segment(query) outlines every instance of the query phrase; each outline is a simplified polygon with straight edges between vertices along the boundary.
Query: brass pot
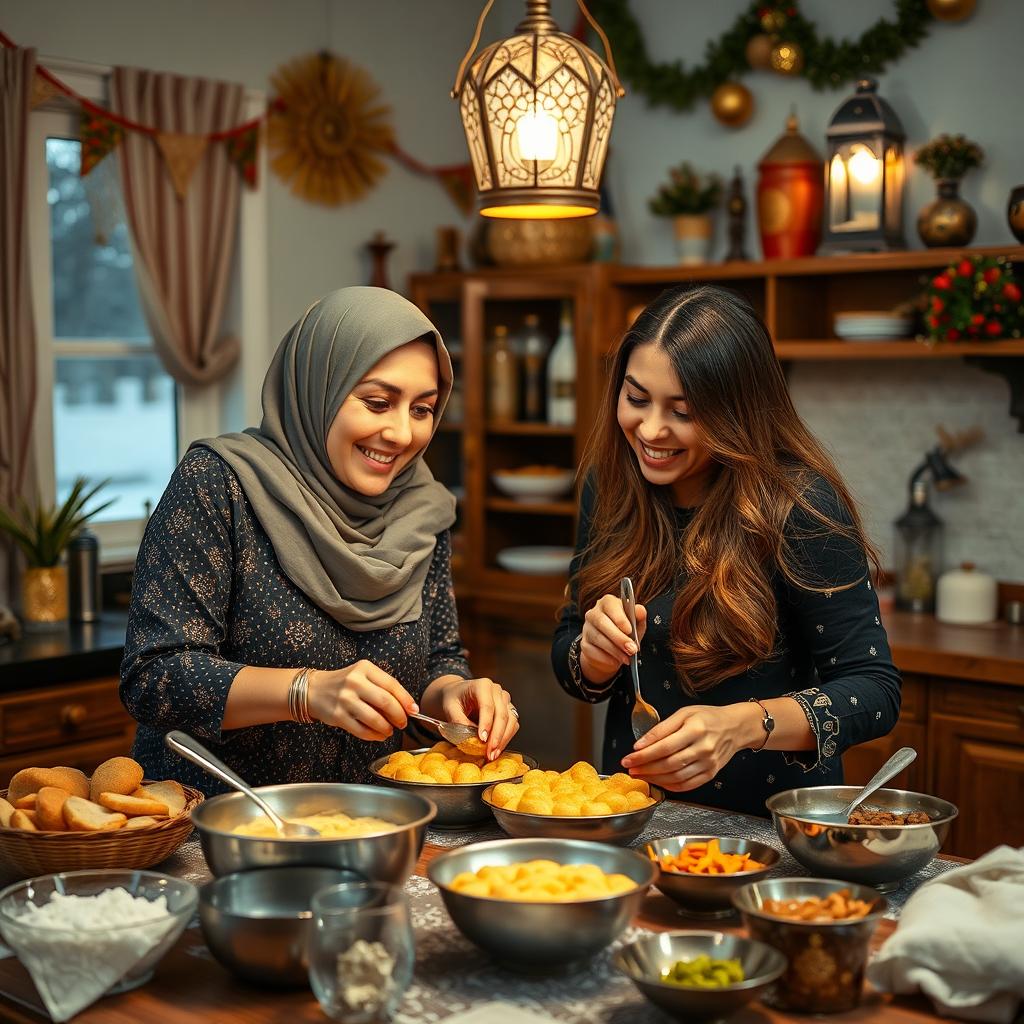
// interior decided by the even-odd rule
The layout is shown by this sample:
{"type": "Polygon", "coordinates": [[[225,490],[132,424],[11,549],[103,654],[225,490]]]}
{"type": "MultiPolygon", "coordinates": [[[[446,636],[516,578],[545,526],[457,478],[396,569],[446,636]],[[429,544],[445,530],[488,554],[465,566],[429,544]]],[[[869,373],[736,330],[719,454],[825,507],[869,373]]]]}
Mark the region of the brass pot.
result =
{"type": "Polygon", "coordinates": [[[1008,204],[1007,213],[1008,224],[1017,241],[1024,244],[1024,185],[1017,185],[1011,191],[1008,204]]]}
{"type": "Polygon", "coordinates": [[[975,233],[977,225],[976,213],[970,205],[959,196],[959,179],[938,179],[937,184],[937,199],[920,210],[917,221],[918,234],[927,247],[954,247],[968,245],[975,233]]]}
{"type": "Polygon", "coordinates": [[[487,245],[490,256],[499,266],[528,266],[580,263],[589,260],[592,246],[592,232],[589,218],[568,218],[553,220],[532,220],[494,219],[487,226],[487,245]]]}
{"type": "Polygon", "coordinates": [[[26,628],[46,628],[63,624],[68,619],[68,588],[66,567],[62,565],[44,567],[31,567],[26,569],[22,577],[22,615],[26,628]]]}

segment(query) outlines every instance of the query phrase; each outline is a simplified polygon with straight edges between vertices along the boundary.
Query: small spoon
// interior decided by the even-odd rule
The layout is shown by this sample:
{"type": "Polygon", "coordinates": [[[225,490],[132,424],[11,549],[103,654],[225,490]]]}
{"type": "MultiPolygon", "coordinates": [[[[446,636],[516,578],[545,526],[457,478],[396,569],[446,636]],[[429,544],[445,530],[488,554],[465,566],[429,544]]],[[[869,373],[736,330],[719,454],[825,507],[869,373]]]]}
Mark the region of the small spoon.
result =
{"type": "Polygon", "coordinates": [[[815,813],[809,816],[826,823],[844,825],[848,824],[849,816],[860,803],[909,765],[916,759],[917,754],[914,748],[904,747],[896,751],[883,765],[847,806],[841,812],[825,812],[815,813]]]}
{"type": "Polygon", "coordinates": [[[639,641],[635,615],[635,596],[631,578],[625,576],[620,583],[620,597],[630,622],[633,642],[635,650],[630,659],[630,665],[635,694],[634,707],[631,714],[631,727],[636,741],[660,722],[660,717],[655,708],[644,700],[641,693],[638,668],[639,641]]]}
{"type": "Polygon", "coordinates": [[[197,765],[218,779],[243,793],[255,802],[270,820],[281,835],[290,838],[320,837],[320,832],[311,826],[286,821],[260,796],[233,771],[225,765],[195,739],[180,731],[171,731],[165,737],[165,743],[169,749],[197,765]]]}
{"type": "Polygon", "coordinates": [[[407,713],[407,717],[426,723],[436,729],[443,738],[456,746],[470,739],[479,738],[475,727],[443,721],[418,713],[407,713]]]}

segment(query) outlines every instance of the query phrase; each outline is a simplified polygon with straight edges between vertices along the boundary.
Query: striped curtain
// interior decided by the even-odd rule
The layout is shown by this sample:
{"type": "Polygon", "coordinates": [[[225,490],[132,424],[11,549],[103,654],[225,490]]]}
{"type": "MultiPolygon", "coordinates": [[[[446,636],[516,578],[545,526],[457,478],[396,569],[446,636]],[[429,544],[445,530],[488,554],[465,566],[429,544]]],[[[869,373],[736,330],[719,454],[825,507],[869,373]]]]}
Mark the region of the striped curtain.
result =
{"type": "MultiPolygon", "coordinates": [[[[36,341],[29,273],[27,173],[29,103],[35,71],[35,50],[0,49],[0,264],[0,503],[10,509],[21,496],[33,503],[38,495],[38,481],[32,443],[32,430],[37,394],[36,365],[36,341]]],[[[9,603],[17,592],[18,565],[15,548],[4,536],[0,540],[0,602],[9,603]]]]}
{"type": "Polygon", "coordinates": [[[220,332],[235,248],[239,210],[240,176],[228,159],[226,146],[216,141],[197,153],[195,136],[231,128],[241,121],[244,90],[239,85],[118,67],[112,77],[112,111],[124,117],[156,128],[158,139],[130,130],[117,150],[141,300],[157,353],[168,372],[183,385],[204,386],[225,377],[239,356],[239,338],[220,332]],[[184,161],[187,186],[179,196],[172,173],[176,155],[184,161]]]}

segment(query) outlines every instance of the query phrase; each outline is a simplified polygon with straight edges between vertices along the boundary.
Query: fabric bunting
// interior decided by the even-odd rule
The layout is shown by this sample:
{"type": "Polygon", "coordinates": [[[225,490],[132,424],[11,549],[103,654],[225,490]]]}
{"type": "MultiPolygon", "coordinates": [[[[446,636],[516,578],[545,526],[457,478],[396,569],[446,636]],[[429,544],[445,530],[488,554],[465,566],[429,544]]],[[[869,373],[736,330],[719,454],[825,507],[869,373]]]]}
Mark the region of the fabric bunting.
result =
{"type": "Polygon", "coordinates": [[[124,129],[115,122],[93,111],[82,108],[80,115],[80,128],[81,154],[80,177],[85,177],[124,139],[124,129]]]}
{"type": "Polygon", "coordinates": [[[163,133],[159,132],[155,136],[156,143],[163,156],[177,195],[180,199],[186,195],[191,178],[208,145],[207,136],[194,134],[163,133]]]}
{"type": "Polygon", "coordinates": [[[257,184],[258,150],[260,138],[260,124],[253,124],[246,131],[232,135],[225,140],[229,160],[236,168],[249,188],[256,188],[257,184]]]}

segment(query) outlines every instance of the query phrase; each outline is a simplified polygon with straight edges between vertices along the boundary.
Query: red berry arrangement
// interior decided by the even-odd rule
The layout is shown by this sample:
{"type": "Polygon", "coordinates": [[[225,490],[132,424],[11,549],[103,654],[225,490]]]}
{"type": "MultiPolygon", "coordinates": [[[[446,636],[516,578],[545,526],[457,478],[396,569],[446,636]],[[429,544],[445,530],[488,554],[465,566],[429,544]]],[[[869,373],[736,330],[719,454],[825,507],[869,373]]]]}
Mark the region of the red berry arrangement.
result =
{"type": "Polygon", "coordinates": [[[930,340],[948,342],[1020,338],[1024,329],[1024,307],[1021,287],[1014,278],[1013,265],[1003,257],[969,255],[943,269],[929,281],[926,291],[925,327],[930,340]]]}

